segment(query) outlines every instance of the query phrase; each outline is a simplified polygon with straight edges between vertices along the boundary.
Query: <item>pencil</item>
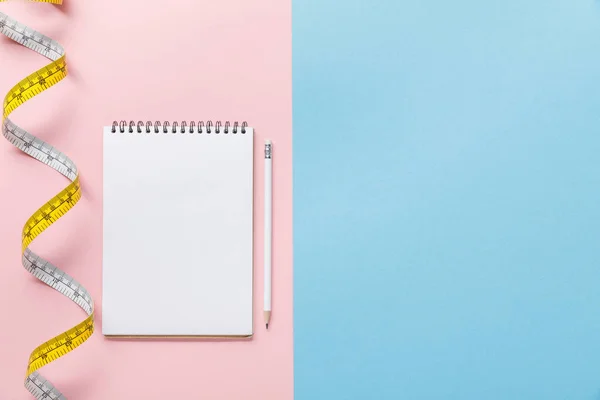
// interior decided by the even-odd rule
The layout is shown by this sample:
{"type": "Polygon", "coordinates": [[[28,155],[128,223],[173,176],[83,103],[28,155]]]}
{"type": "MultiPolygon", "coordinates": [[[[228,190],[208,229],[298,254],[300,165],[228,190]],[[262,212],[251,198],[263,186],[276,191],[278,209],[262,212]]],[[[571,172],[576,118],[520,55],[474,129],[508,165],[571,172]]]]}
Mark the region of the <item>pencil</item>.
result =
{"type": "Polygon", "coordinates": [[[264,202],[265,206],[264,211],[264,316],[266,329],[268,329],[271,316],[272,284],[272,144],[270,140],[266,140],[265,145],[265,194],[264,202]]]}

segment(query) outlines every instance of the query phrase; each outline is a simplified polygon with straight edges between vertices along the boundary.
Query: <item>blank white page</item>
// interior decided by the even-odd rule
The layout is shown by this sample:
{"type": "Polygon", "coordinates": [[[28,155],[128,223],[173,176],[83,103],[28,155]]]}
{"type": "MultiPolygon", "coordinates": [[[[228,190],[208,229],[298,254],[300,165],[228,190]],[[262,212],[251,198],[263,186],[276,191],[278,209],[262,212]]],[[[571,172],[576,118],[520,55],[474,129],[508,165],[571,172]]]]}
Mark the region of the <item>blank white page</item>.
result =
{"type": "Polygon", "coordinates": [[[247,128],[246,133],[200,133],[144,133],[112,133],[109,127],[104,129],[103,197],[103,275],[102,330],[104,335],[144,336],[252,336],[253,231],[253,129],[247,128]]]}

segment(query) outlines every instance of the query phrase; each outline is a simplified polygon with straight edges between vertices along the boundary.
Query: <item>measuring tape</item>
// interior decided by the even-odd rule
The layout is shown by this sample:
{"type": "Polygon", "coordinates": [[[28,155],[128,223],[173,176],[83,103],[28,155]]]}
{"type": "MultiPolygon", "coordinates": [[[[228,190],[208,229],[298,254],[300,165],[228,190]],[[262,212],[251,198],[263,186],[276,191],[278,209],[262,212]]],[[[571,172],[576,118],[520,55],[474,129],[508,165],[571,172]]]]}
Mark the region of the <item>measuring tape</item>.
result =
{"type": "MultiPolygon", "coordinates": [[[[22,234],[22,264],[32,275],[69,298],[83,309],[89,317],[74,327],[42,344],[31,353],[27,367],[25,386],[36,399],[66,400],[59,390],[39,374],[38,369],[73,350],[87,340],[94,331],[93,317],[94,307],[93,301],[87,290],[73,278],[32,251],[29,246],[34,239],[66,213],[79,201],[81,194],[78,171],[76,165],[64,154],[12,122],[8,117],[16,109],[25,102],[59,82],[67,76],[67,68],[64,49],[59,43],[0,13],[0,32],[14,41],[50,59],[51,63],[28,76],[12,88],[5,97],[3,105],[2,132],[5,138],[23,152],[53,168],[72,182],[67,187],[37,210],[26,222],[22,234]]],[[[32,0],[36,2],[62,4],[62,0],[32,0]]]]}

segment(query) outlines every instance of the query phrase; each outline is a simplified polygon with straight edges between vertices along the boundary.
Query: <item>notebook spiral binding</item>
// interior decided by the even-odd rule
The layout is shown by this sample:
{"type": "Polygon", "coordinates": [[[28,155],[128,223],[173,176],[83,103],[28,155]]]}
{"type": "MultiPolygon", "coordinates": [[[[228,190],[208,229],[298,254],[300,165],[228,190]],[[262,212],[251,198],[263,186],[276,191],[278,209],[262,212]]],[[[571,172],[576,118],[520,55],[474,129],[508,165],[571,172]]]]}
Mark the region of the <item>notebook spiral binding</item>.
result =
{"type": "Polygon", "coordinates": [[[213,127],[213,122],[209,120],[205,125],[204,121],[191,121],[189,123],[185,121],[180,122],[174,121],[171,123],[168,121],[161,122],[157,121],[153,123],[150,120],[145,122],[141,121],[136,122],[132,120],[128,123],[124,119],[119,122],[113,121],[111,132],[116,133],[118,131],[122,133],[128,132],[133,133],[135,132],[140,133],[144,132],[149,133],[160,133],[161,129],[163,133],[178,133],[176,132],[185,133],[189,124],[189,133],[213,133],[218,134],[222,133],[227,134],[231,133],[236,134],[238,133],[245,134],[248,125],[245,121],[240,124],[236,121],[232,126],[228,120],[223,126],[222,121],[217,121],[213,127]]]}

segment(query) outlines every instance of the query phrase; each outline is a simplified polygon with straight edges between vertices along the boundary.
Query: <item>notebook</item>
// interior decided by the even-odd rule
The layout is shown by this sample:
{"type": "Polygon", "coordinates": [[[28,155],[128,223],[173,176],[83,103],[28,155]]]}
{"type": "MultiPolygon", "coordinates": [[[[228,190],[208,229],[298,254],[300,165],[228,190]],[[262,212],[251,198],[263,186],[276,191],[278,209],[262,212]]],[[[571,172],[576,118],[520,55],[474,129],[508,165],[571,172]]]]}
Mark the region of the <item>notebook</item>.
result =
{"type": "Polygon", "coordinates": [[[253,331],[253,129],[243,124],[197,123],[122,123],[103,128],[103,161],[103,273],[102,332],[108,336],[198,336],[225,337],[251,336],[253,331]]]}

